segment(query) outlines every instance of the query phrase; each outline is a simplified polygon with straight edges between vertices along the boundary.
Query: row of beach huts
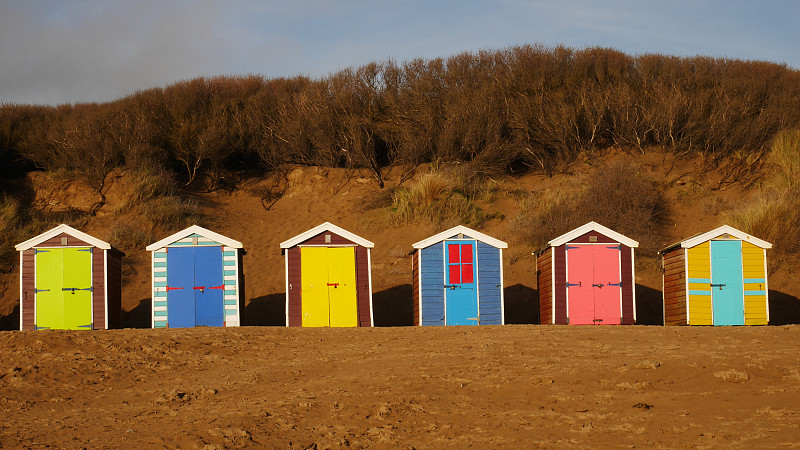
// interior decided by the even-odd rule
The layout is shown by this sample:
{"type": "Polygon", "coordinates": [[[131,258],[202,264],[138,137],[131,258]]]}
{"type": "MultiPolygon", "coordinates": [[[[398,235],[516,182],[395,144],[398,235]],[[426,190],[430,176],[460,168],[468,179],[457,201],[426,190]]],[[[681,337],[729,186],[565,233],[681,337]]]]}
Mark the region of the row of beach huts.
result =
{"type": "MultiPolygon", "coordinates": [[[[121,258],[125,255],[105,242],[66,225],[60,225],[15,247],[20,252],[20,329],[105,329],[121,327],[121,258]]],[[[674,244],[662,250],[664,325],[766,325],[769,321],[766,252],[772,245],[727,225],[674,244]]],[[[593,221],[552,240],[536,252],[540,324],[600,325],[637,323],[635,294],[634,251],[638,242],[593,221]]],[[[241,325],[243,307],[242,243],[198,226],[192,226],[148,246],[152,261],[152,328],[241,325]]],[[[374,327],[372,296],[371,253],[373,243],[330,223],[324,223],[279,244],[285,259],[286,327],[374,327]]],[[[507,243],[463,226],[454,227],[412,245],[414,325],[501,325],[505,323],[502,259],[507,243]]]]}

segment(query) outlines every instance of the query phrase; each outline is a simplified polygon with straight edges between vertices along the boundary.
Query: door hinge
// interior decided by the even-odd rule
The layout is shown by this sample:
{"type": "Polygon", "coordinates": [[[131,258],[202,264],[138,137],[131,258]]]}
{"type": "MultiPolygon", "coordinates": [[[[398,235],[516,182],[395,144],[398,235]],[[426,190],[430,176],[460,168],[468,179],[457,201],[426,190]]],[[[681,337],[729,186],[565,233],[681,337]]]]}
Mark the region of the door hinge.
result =
{"type": "Polygon", "coordinates": [[[567,282],[566,281],[565,286],[569,288],[569,287],[576,286],[582,287],[582,282],[575,283],[571,283],[567,282]]]}
{"type": "Polygon", "coordinates": [[[611,282],[605,284],[609,286],[614,286],[621,287],[622,285],[622,283],[621,282],[617,283],[609,283],[611,282]]]}
{"type": "Polygon", "coordinates": [[[51,290],[49,289],[34,289],[34,293],[44,292],[48,292],[51,290]]]}

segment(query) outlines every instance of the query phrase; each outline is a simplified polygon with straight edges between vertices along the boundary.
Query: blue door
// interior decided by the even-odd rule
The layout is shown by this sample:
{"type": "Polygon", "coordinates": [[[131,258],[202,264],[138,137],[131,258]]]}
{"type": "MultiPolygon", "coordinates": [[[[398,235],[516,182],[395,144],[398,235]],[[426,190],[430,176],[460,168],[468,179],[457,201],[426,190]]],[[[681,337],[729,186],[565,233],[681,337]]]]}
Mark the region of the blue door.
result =
{"type": "Polygon", "coordinates": [[[714,325],[744,325],[743,271],[741,241],[736,240],[728,241],[712,241],[710,242],[711,262],[711,288],[714,325]]]}
{"type": "Polygon", "coordinates": [[[172,247],[167,249],[167,296],[168,326],[172,328],[187,327],[195,327],[194,273],[194,249],[190,247],[183,248],[177,247],[172,247]]]}
{"type": "Polygon", "coordinates": [[[203,326],[224,326],[224,306],[223,301],[224,287],[222,269],[222,252],[220,247],[170,247],[167,252],[167,293],[168,327],[173,328],[203,326]]]}
{"type": "Polygon", "coordinates": [[[476,261],[476,241],[472,240],[445,241],[446,278],[445,291],[446,319],[446,325],[479,325],[475,259],[476,261]]]}
{"type": "Polygon", "coordinates": [[[224,289],[223,272],[222,251],[220,247],[195,247],[195,314],[197,326],[224,326],[224,303],[223,299],[224,289]]]}

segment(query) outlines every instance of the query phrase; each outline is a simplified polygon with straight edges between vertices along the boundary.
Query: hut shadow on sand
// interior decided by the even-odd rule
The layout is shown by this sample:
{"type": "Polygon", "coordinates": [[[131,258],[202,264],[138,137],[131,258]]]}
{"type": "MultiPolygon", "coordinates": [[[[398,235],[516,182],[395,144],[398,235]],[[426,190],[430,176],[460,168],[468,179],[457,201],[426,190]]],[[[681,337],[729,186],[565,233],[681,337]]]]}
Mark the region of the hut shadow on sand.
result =
{"type": "Polygon", "coordinates": [[[20,327],[19,316],[20,307],[18,303],[9,314],[0,317],[0,331],[6,331],[19,330],[20,327]]]}
{"type": "Polygon", "coordinates": [[[769,290],[769,309],[770,325],[800,324],[800,300],[796,297],[779,291],[769,290]]]}
{"type": "Polygon", "coordinates": [[[663,296],[661,291],[640,284],[636,284],[636,325],[663,325],[663,296]]]}
{"type": "Polygon", "coordinates": [[[404,284],[373,293],[374,323],[376,327],[413,326],[413,294],[411,284],[404,284]]]}
{"type": "Polygon", "coordinates": [[[138,305],[130,310],[126,311],[122,310],[122,328],[129,328],[144,329],[153,327],[151,318],[152,308],[151,309],[152,302],[151,298],[146,298],[139,301],[138,305]]]}
{"type": "Polygon", "coordinates": [[[518,284],[504,288],[504,314],[505,324],[539,324],[539,312],[538,291],[527,286],[518,284]]]}
{"type": "Polygon", "coordinates": [[[242,325],[249,326],[286,326],[286,294],[282,292],[251,298],[245,307],[242,325]]]}

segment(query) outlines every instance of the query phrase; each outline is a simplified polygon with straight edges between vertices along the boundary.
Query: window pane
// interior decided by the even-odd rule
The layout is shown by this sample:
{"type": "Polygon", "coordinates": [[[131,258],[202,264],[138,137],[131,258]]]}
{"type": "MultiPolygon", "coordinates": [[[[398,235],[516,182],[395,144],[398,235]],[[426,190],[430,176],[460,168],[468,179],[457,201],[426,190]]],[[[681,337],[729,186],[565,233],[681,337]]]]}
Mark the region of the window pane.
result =
{"type": "Polygon", "coordinates": [[[452,284],[460,284],[461,282],[460,269],[460,265],[456,264],[452,265],[449,265],[449,283],[452,284]]]}
{"type": "Polygon", "coordinates": [[[462,282],[465,283],[471,283],[474,281],[473,272],[473,265],[471,264],[463,264],[462,267],[462,282]]]}
{"type": "Polygon", "coordinates": [[[451,263],[458,263],[459,261],[459,245],[457,244],[448,244],[448,262],[451,263]]]}
{"type": "Polygon", "coordinates": [[[461,262],[464,263],[472,264],[473,260],[472,244],[461,245],[461,262]]]}

